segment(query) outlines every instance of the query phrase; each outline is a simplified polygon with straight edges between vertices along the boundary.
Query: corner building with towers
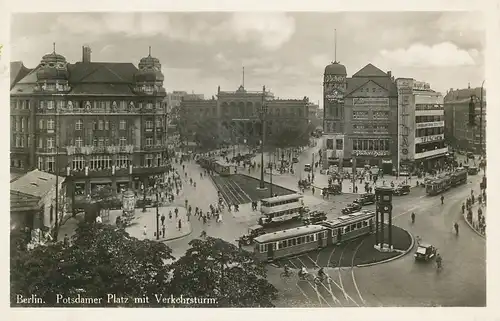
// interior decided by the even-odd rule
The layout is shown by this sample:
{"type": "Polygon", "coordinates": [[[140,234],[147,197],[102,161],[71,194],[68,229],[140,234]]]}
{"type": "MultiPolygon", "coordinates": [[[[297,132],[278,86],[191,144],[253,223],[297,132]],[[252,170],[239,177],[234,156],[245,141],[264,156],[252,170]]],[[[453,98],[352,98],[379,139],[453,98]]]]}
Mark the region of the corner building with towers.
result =
{"type": "Polygon", "coordinates": [[[40,64],[35,69],[29,69],[11,85],[11,165],[28,170],[36,168],[40,170],[65,176],[69,195],[86,197],[97,185],[110,185],[116,193],[129,188],[138,189],[152,183],[154,176],[162,174],[168,166],[164,104],[165,92],[160,61],[150,55],[141,59],[137,68],[133,63],[91,62],[91,51],[89,47],[82,47],[82,60],[73,64],[68,62],[65,57],[55,52],[55,44],[54,51],[42,57],[40,64]]]}
{"type": "Polygon", "coordinates": [[[346,68],[338,62],[334,61],[325,68],[323,86],[324,112],[323,128],[325,137],[322,149],[323,169],[333,165],[341,167],[361,167],[365,165],[376,165],[388,172],[392,171],[393,167],[397,162],[397,114],[397,88],[391,72],[384,72],[370,63],[348,78],[346,68]]]}

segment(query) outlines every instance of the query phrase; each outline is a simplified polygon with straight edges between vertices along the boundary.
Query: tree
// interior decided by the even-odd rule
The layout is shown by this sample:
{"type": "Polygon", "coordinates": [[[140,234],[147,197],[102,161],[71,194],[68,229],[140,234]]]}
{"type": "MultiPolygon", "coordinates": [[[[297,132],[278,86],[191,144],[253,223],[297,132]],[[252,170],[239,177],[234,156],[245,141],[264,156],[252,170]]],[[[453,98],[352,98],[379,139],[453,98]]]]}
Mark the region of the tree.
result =
{"type": "Polygon", "coordinates": [[[171,265],[172,270],[171,293],[175,296],[184,295],[185,297],[212,298],[217,299],[216,307],[268,307],[273,306],[272,302],[277,296],[277,289],[267,281],[265,265],[257,261],[252,253],[241,250],[235,246],[220,239],[208,237],[203,240],[197,239],[191,241],[190,246],[185,255],[171,265]]]}
{"type": "MultiPolygon", "coordinates": [[[[147,296],[153,299],[155,294],[164,293],[168,288],[169,270],[164,261],[173,259],[170,249],[164,243],[147,240],[139,240],[131,236],[125,231],[109,225],[81,223],[77,229],[77,233],[73,236],[71,246],[65,247],[61,242],[44,246],[39,246],[30,251],[18,250],[11,254],[11,303],[16,306],[16,295],[22,295],[29,298],[33,293],[43,299],[46,306],[58,306],[56,294],[60,294],[64,297],[77,297],[78,293],[81,297],[102,298],[101,304],[83,304],[79,306],[107,306],[118,305],[129,306],[134,302],[133,298],[147,296]],[[121,297],[128,298],[128,302],[108,302],[107,293],[121,297]]],[[[155,300],[150,300],[150,305],[155,305],[155,300]]]]}

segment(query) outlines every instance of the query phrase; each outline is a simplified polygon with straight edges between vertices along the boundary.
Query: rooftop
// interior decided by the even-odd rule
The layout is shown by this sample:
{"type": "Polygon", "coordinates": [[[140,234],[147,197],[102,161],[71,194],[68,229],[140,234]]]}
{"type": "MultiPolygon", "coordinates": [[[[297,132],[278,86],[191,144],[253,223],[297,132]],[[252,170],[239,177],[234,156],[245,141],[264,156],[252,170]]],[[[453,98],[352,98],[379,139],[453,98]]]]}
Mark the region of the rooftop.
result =
{"type": "MultiPolygon", "coordinates": [[[[55,175],[37,170],[33,170],[20,177],[12,182],[11,181],[10,188],[11,192],[19,192],[28,195],[41,198],[47,194],[55,185],[56,179],[56,175],[55,175]]],[[[64,180],[64,177],[59,177],[59,181],[60,185],[64,180]]]]}

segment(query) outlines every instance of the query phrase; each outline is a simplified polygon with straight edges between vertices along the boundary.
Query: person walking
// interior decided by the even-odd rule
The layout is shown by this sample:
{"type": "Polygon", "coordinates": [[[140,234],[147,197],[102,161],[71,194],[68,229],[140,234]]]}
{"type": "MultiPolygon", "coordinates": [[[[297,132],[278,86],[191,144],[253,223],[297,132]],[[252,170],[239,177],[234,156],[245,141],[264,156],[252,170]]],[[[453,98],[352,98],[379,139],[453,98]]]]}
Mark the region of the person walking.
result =
{"type": "Polygon", "coordinates": [[[181,231],[182,227],[182,222],[180,218],[178,221],[178,230],[181,231]]]}
{"type": "Polygon", "coordinates": [[[440,197],[441,201],[441,205],[445,204],[444,203],[444,195],[441,195],[441,199],[440,197]]]}
{"type": "Polygon", "coordinates": [[[165,238],[166,230],[166,229],[165,225],[162,225],[162,237],[165,238]]]}
{"type": "Polygon", "coordinates": [[[161,223],[163,227],[165,224],[165,216],[162,212],[161,219],[161,223]]]}
{"type": "Polygon", "coordinates": [[[415,219],[416,217],[414,212],[412,212],[411,216],[412,224],[414,224],[415,223],[415,219]]]}

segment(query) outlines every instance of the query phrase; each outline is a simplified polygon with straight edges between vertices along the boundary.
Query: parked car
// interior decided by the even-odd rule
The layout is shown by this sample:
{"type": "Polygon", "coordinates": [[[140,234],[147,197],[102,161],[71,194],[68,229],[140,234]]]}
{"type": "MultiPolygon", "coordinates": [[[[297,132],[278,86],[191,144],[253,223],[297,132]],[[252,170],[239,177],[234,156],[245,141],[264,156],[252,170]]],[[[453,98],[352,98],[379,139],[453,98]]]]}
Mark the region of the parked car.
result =
{"type": "Polygon", "coordinates": [[[480,172],[479,171],[478,167],[472,166],[467,169],[468,175],[476,175],[480,172]]]}
{"type": "Polygon", "coordinates": [[[298,163],[299,161],[297,157],[293,157],[292,160],[293,163],[298,163]]]}
{"type": "Polygon", "coordinates": [[[311,168],[311,164],[305,164],[304,167],[304,171],[310,172],[312,167],[311,168]]]}
{"type": "Polygon", "coordinates": [[[467,152],[467,158],[470,159],[475,159],[475,157],[473,153],[471,152],[467,152]]]}
{"type": "Polygon", "coordinates": [[[355,200],[354,199],[354,203],[360,204],[362,206],[366,205],[375,204],[376,200],[375,198],[375,194],[371,193],[364,193],[366,194],[362,194],[361,197],[360,197],[355,200]]]}
{"type": "Polygon", "coordinates": [[[433,246],[430,244],[424,243],[420,243],[417,248],[416,252],[414,255],[416,261],[428,261],[434,258],[436,258],[435,257],[437,253],[437,249],[433,246]]]}
{"type": "Polygon", "coordinates": [[[338,195],[342,194],[341,187],[341,186],[337,184],[334,184],[327,187],[323,188],[323,193],[325,193],[329,195],[338,195]]]}

